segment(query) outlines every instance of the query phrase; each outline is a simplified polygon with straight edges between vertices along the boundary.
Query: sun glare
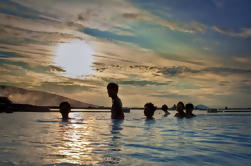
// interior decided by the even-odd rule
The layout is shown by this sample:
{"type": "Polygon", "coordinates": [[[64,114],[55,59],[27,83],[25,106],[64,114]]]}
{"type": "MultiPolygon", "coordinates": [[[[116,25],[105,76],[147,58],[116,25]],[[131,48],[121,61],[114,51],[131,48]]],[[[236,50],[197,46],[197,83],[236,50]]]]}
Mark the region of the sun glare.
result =
{"type": "Polygon", "coordinates": [[[67,72],[64,73],[68,76],[73,77],[78,77],[86,75],[93,74],[92,65],[94,59],[92,55],[94,54],[94,50],[91,45],[83,41],[79,40],[73,40],[72,42],[60,44],[56,49],[55,52],[56,56],[54,57],[54,61],[57,65],[61,67],[67,72]]]}

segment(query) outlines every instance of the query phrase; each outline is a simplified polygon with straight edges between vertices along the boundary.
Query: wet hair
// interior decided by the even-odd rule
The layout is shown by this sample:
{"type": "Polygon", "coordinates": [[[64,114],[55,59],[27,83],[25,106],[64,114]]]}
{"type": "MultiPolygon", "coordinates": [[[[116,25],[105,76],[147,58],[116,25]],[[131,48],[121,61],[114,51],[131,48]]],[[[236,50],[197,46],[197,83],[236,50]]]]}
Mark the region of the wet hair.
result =
{"type": "Polygon", "coordinates": [[[117,84],[113,82],[112,82],[107,85],[107,89],[116,90],[114,91],[118,92],[118,88],[119,88],[118,84],[117,84]]]}
{"type": "Polygon", "coordinates": [[[61,102],[59,106],[60,112],[63,114],[69,113],[71,108],[71,105],[67,102],[61,102]]]}
{"type": "Polygon", "coordinates": [[[185,106],[184,103],[180,101],[180,102],[177,103],[177,108],[178,106],[178,105],[182,105],[184,110],[185,106]]]}
{"type": "Polygon", "coordinates": [[[147,103],[143,106],[146,108],[146,107],[150,109],[148,110],[144,110],[144,113],[147,118],[152,118],[152,115],[153,117],[155,110],[158,108],[151,103],[147,103]]]}
{"type": "Polygon", "coordinates": [[[194,109],[194,105],[191,103],[186,104],[186,107],[184,108],[188,109],[192,109],[193,110],[194,109]]]}
{"type": "Polygon", "coordinates": [[[183,117],[185,117],[186,116],[184,111],[182,111],[186,108],[185,107],[184,103],[180,101],[179,103],[178,101],[177,108],[176,109],[179,114],[183,117]],[[183,107],[180,111],[179,106],[180,105],[183,107]]]}
{"type": "Polygon", "coordinates": [[[168,110],[168,106],[165,104],[163,105],[162,106],[162,110],[168,110]]]}

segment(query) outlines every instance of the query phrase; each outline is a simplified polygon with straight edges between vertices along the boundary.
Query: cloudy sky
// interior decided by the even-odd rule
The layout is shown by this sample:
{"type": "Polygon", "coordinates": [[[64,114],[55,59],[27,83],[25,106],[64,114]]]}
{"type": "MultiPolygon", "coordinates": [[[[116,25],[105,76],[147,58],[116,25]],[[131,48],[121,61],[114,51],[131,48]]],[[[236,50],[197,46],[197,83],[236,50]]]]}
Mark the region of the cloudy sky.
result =
{"type": "Polygon", "coordinates": [[[77,0],[45,0],[41,1],[29,0],[0,0],[0,85],[10,85],[35,90],[40,90],[61,95],[82,101],[98,105],[110,105],[110,100],[107,96],[106,88],[107,83],[111,81],[116,82],[121,86],[119,94],[125,106],[141,106],[150,101],[158,105],[166,103],[170,106],[179,101],[189,102],[211,106],[251,107],[251,29],[250,12],[251,4],[250,0],[189,0],[77,0]]]}

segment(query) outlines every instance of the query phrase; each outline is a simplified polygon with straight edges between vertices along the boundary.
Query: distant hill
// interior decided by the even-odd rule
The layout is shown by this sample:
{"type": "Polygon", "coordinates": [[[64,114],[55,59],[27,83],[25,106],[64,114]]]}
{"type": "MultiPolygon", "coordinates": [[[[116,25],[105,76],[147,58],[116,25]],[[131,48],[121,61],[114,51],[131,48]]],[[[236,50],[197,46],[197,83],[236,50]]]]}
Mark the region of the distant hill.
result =
{"type": "Polygon", "coordinates": [[[197,105],[195,108],[199,110],[208,110],[210,108],[204,105],[200,104],[201,105],[197,105]]]}
{"type": "Polygon", "coordinates": [[[25,104],[37,105],[42,106],[57,106],[63,101],[68,101],[71,105],[73,107],[85,107],[83,108],[92,107],[100,107],[95,105],[83,102],[65,97],[58,95],[50,93],[39,91],[29,90],[12,86],[0,85],[0,96],[7,97],[14,103],[25,104]]]}

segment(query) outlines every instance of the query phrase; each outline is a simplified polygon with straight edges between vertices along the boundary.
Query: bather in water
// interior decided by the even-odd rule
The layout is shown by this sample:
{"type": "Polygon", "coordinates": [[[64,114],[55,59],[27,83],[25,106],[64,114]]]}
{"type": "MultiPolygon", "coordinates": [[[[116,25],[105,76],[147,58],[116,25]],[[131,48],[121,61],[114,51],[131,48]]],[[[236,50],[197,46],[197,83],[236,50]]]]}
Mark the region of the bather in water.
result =
{"type": "Polygon", "coordinates": [[[184,111],[183,111],[185,108],[184,103],[180,101],[181,102],[178,102],[176,110],[178,113],[175,114],[175,117],[181,118],[186,117],[186,115],[184,111]]]}
{"type": "Polygon", "coordinates": [[[164,112],[165,113],[164,116],[166,116],[170,114],[170,112],[168,112],[168,107],[165,103],[163,106],[162,104],[162,109],[164,112]]]}
{"type": "Polygon", "coordinates": [[[154,119],[153,117],[155,110],[156,112],[157,107],[155,106],[151,103],[146,103],[144,106],[144,114],[146,117],[146,119],[154,119]]]}
{"type": "Polygon", "coordinates": [[[114,119],[122,119],[120,120],[124,119],[124,114],[122,110],[122,103],[119,97],[118,98],[118,94],[119,86],[115,83],[109,83],[107,86],[107,90],[108,96],[112,98],[112,103],[111,114],[111,118],[114,119]]]}
{"type": "Polygon", "coordinates": [[[194,107],[192,103],[188,103],[188,105],[187,103],[185,109],[186,107],[186,117],[189,118],[191,118],[197,116],[192,113],[194,109],[194,107]]]}
{"type": "Polygon", "coordinates": [[[71,111],[71,105],[67,102],[62,102],[61,104],[60,102],[59,109],[59,110],[62,116],[62,121],[68,121],[70,119],[69,116],[68,116],[71,111]]]}

